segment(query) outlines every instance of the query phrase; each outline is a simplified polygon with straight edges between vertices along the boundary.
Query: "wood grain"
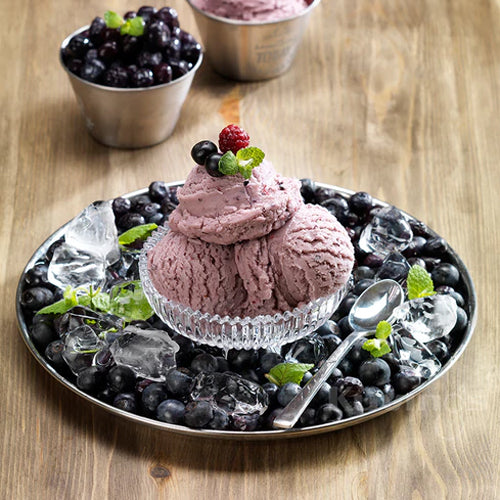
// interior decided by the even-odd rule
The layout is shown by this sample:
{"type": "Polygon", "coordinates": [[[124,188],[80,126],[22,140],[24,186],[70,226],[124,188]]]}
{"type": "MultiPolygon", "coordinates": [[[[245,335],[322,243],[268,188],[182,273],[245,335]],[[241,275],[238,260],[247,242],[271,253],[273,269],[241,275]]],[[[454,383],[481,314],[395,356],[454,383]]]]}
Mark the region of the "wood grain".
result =
{"type": "MultiPolygon", "coordinates": [[[[2,341],[0,424],[0,499],[33,499],[276,498],[495,498],[500,487],[499,386],[500,335],[498,318],[500,281],[498,277],[500,161],[500,8],[496,0],[420,0],[324,0],[314,14],[293,68],[280,78],[260,83],[235,83],[219,77],[205,63],[198,74],[172,138],[153,148],[131,151],[109,149],[94,142],[85,131],[69,84],[58,63],[58,46],[66,35],[107,8],[122,12],[139,6],[129,1],[49,2],[1,2],[5,22],[0,29],[2,81],[0,89],[0,193],[0,318],[2,341]],[[14,296],[18,279],[30,255],[46,237],[93,200],[113,197],[160,180],[184,179],[190,167],[188,153],[193,141],[214,136],[230,120],[240,121],[283,173],[367,191],[423,219],[450,242],[468,265],[478,290],[479,316],[476,333],[462,359],[441,380],[401,410],[340,432],[296,440],[256,443],[193,440],[128,423],[82,401],[51,378],[31,357],[17,332],[14,296]]],[[[171,0],[187,30],[198,33],[187,3],[180,0],[171,0]]]]}

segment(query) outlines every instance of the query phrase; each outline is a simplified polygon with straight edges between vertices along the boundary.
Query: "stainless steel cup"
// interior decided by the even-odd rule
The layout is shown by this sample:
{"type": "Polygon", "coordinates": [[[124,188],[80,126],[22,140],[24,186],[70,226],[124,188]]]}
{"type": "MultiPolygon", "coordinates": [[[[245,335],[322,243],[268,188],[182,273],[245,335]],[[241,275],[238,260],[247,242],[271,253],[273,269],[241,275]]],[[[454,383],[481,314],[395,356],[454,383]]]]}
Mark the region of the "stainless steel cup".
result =
{"type": "Polygon", "coordinates": [[[194,5],[192,0],[187,0],[193,11],[201,36],[207,58],[216,72],[231,79],[246,81],[254,81],[263,80],[275,77],[285,72],[290,68],[309,20],[312,11],[322,0],[310,0],[309,6],[302,12],[295,16],[281,20],[266,22],[256,22],[238,21],[220,17],[204,12],[194,5]]]}
{"type": "Polygon", "coordinates": [[[188,73],[169,83],[152,87],[127,89],[109,87],[91,83],[86,81],[69,71],[62,59],[62,52],[72,37],[88,28],[83,27],[70,35],[62,42],[60,54],[60,62],[67,73],[88,130],[96,140],[106,145],[121,148],[137,148],[149,146],[162,142],[171,135],[179,118],[182,106],[190,88],[194,75],[202,63],[203,55],[201,55],[196,64],[188,73]]]}

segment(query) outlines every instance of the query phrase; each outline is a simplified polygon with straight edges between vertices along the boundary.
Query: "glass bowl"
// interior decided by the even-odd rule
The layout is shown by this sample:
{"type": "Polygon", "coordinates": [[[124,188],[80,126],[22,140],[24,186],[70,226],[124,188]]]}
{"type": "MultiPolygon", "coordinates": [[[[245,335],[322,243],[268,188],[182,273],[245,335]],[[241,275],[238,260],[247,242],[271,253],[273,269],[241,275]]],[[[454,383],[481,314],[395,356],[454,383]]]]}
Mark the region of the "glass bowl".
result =
{"type": "Polygon", "coordinates": [[[169,231],[168,227],[161,226],[151,235],[145,243],[139,259],[139,272],[144,292],[156,314],[172,329],[196,342],[221,348],[226,351],[230,349],[257,349],[262,348],[277,349],[283,345],[299,339],[313,332],[331,317],[350,287],[350,281],[341,289],[335,293],[310,302],[304,306],[278,314],[243,318],[215,315],[195,310],[169,300],[157,291],[150,278],[147,259],[147,254],[169,231]]]}

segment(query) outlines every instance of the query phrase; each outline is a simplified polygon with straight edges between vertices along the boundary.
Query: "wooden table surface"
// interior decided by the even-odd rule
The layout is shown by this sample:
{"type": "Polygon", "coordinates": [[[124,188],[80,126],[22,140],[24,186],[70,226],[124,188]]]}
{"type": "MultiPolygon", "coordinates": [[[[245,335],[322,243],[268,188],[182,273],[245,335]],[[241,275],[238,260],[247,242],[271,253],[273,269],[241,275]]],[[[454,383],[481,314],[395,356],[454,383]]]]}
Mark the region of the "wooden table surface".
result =
{"type": "MultiPolygon", "coordinates": [[[[22,499],[279,498],[494,498],[500,487],[499,379],[500,335],[498,316],[500,282],[498,278],[500,159],[500,4],[494,0],[326,0],[316,9],[292,69],[280,78],[260,83],[236,83],[217,76],[205,62],[196,77],[173,136],[156,147],[131,151],[111,149],[94,142],[86,132],[66,75],[58,63],[58,46],[65,36],[108,8],[121,12],[140,6],[130,1],[2,2],[1,52],[0,173],[0,329],[2,341],[0,372],[0,499],[22,499]],[[19,276],[32,253],[47,236],[94,200],[110,198],[148,185],[151,181],[184,179],[190,167],[189,150],[194,141],[214,137],[226,123],[239,120],[282,173],[367,191],[421,218],[450,242],[469,268],[477,287],[479,313],[475,336],[461,359],[444,377],[402,409],[346,430],[302,439],[261,442],[198,440],[155,430],[117,418],[74,395],[45,372],[28,352],[17,330],[14,295],[19,276]]],[[[187,30],[199,34],[192,14],[184,0],[171,0],[187,30]]]]}

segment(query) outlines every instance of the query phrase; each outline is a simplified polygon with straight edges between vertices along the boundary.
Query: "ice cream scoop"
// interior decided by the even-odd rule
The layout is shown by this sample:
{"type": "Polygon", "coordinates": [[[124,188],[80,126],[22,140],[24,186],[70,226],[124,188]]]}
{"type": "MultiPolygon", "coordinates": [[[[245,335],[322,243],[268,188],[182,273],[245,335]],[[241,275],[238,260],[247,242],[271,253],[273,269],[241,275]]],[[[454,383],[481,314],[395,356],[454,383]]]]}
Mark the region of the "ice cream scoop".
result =
{"type": "Polygon", "coordinates": [[[303,203],[300,193],[300,183],[296,180],[283,177],[277,173],[271,163],[265,160],[260,165],[254,168],[251,178],[246,181],[240,174],[215,177],[209,175],[204,167],[198,166],[192,169],[183,187],[177,191],[179,205],[172,213],[168,221],[170,228],[192,238],[199,238],[207,242],[225,245],[261,237],[284,225],[303,203]]]}
{"type": "Polygon", "coordinates": [[[189,238],[179,232],[169,231],[148,254],[148,264],[151,279],[158,292],[173,301],[200,311],[223,316],[237,310],[246,299],[246,292],[238,274],[234,258],[234,250],[232,246],[225,246],[207,243],[198,239],[189,238]]]}

